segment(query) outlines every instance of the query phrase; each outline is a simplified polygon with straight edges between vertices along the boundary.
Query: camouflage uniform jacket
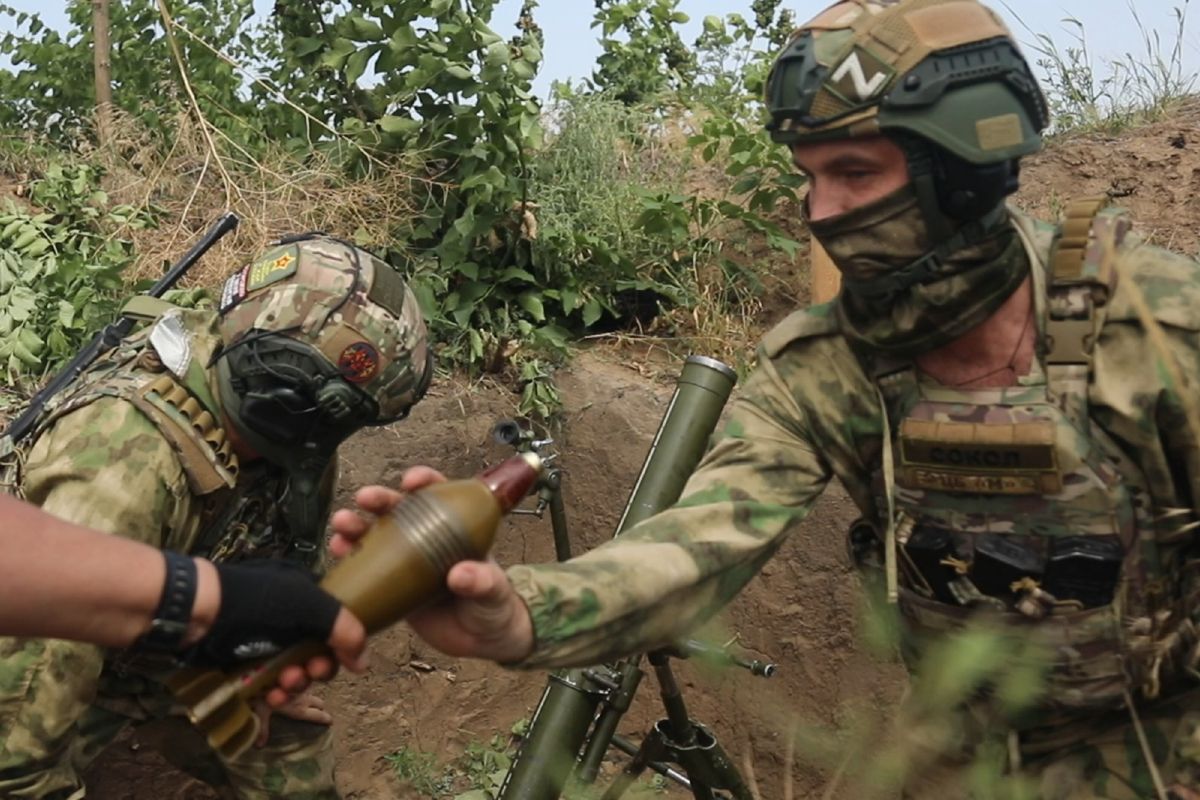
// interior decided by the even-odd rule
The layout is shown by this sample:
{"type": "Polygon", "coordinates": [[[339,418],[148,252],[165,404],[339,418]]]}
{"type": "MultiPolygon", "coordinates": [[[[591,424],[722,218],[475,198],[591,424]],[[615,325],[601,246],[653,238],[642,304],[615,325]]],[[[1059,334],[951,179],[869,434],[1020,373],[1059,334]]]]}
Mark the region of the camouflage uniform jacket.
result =
{"type": "MultiPolygon", "coordinates": [[[[284,473],[262,462],[240,466],[221,425],[223,416],[206,367],[219,343],[214,312],[171,310],[148,328],[128,338],[90,367],[71,388],[55,399],[29,440],[18,488],[26,499],[60,518],[163,548],[223,560],[252,556],[290,555],[316,566],[321,560],[323,528],[289,535],[277,511],[286,485],[284,473]]],[[[327,514],[337,467],[331,467],[323,485],[327,514]]]]}
{"type": "MultiPolygon", "coordinates": [[[[24,457],[15,491],[54,515],[79,524],[162,548],[228,561],[247,556],[289,555],[291,539],[278,519],[285,474],[261,461],[240,468],[221,426],[223,415],[211,388],[210,360],[218,345],[215,313],[174,309],[106,354],[54,401],[18,454],[24,457]]],[[[241,800],[297,797],[336,800],[331,732],[326,726],[286,719],[272,721],[270,741],[234,762],[218,760],[174,707],[173,697],[156,679],[168,664],[160,657],[108,651],[90,644],[49,639],[0,638],[0,796],[83,798],[83,769],[128,723],[156,720],[155,745],[170,761],[209,782],[229,784],[241,800]]],[[[295,538],[308,546],[298,555],[312,563],[320,554],[321,528],[295,538]]],[[[325,488],[331,488],[336,470],[330,467],[325,488]]]]}
{"type": "MultiPolygon", "coordinates": [[[[564,565],[522,565],[509,569],[510,580],[531,611],[536,638],[535,651],[518,666],[538,668],[594,664],[666,644],[715,614],[760,570],[807,515],[832,477],[840,480],[865,517],[881,527],[887,510],[878,507],[876,479],[882,464],[885,418],[880,396],[860,357],[839,333],[831,304],[797,311],[768,334],[759,347],[759,366],[732,403],[730,417],[674,507],[564,565]]],[[[1107,306],[1092,353],[1088,416],[1126,455],[1141,475],[1122,476],[1147,488],[1156,519],[1166,514],[1183,524],[1157,531],[1164,544],[1189,543],[1188,528],[1200,499],[1200,449],[1185,421],[1183,406],[1137,313],[1125,276],[1131,276],[1164,332],[1172,357],[1188,382],[1200,381],[1200,263],[1143,243],[1131,234],[1109,253],[1123,278],[1107,306]]],[[[1011,214],[1036,271],[1048,272],[1060,228],[1035,221],[1014,209],[1011,214]]],[[[1039,317],[1039,334],[1044,336],[1046,319],[1039,317]]],[[[1034,286],[1046,287],[1043,274],[1034,286]]]]}

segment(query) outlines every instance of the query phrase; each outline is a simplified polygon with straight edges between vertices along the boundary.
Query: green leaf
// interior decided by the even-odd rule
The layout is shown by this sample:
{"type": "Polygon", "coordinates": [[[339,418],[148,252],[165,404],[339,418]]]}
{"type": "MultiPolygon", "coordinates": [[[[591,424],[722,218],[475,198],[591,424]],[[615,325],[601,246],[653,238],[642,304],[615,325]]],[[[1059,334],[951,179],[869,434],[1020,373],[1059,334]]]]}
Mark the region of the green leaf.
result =
{"type": "Polygon", "coordinates": [[[602,308],[598,299],[594,297],[588,300],[583,309],[583,319],[585,327],[591,327],[600,317],[602,313],[602,308]]]}
{"type": "Polygon", "coordinates": [[[523,269],[515,267],[509,267],[501,274],[500,278],[502,281],[515,280],[520,280],[532,283],[536,283],[534,276],[527,271],[523,269]]]}
{"type": "Polygon", "coordinates": [[[295,38],[293,46],[294,52],[298,57],[304,57],[320,50],[325,46],[324,40],[316,37],[295,38]]]}
{"type": "Polygon", "coordinates": [[[518,304],[533,317],[536,321],[541,322],[545,320],[545,316],[542,302],[540,298],[533,293],[527,292],[517,298],[518,304]]]}
{"type": "Polygon", "coordinates": [[[486,171],[472,175],[462,182],[461,188],[466,189],[474,187],[483,184],[488,184],[498,188],[503,186],[507,181],[505,176],[496,165],[492,164],[486,171]]]}
{"type": "Polygon", "coordinates": [[[337,38],[330,49],[323,53],[320,57],[318,63],[323,66],[340,71],[344,66],[349,56],[358,49],[356,45],[352,40],[344,38],[337,38]]]}
{"type": "Polygon", "coordinates": [[[419,130],[422,124],[421,121],[393,115],[389,115],[379,118],[378,123],[379,127],[385,132],[389,134],[402,136],[411,134],[419,130]]]}
{"type": "Polygon", "coordinates": [[[571,290],[565,289],[560,292],[562,306],[564,314],[568,314],[572,313],[578,304],[578,292],[571,290]]]}
{"type": "Polygon", "coordinates": [[[19,285],[14,287],[8,296],[9,300],[10,314],[15,321],[22,322],[30,318],[31,313],[38,305],[39,296],[28,286],[19,285]]]}
{"type": "Polygon", "coordinates": [[[423,315],[427,318],[434,318],[438,309],[438,304],[432,289],[427,285],[423,283],[414,283],[409,286],[414,293],[422,310],[423,315]]]}
{"type": "Polygon", "coordinates": [[[515,76],[524,81],[532,80],[536,75],[536,67],[522,59],[509,62],[509,69],[515,76]]]}
{"type": "Polygon", "coordinates": [[[507,44],[501,41],[491,43],[487,48],[484,58],[484,63],[491,66],[495,66],[507,64],[510,60],[510,50],[507,44]]]}
{"type": "Polygon", "coordinates": [[[30,325],[26,325],[21,328],[18,335],[19,342],[32,354],[36,356],[44,349],[45,343],[43,339],[39,337],[30,325]]]}
{"type": "Polygon", "coordinates": [[[349,57],[346,64],[345,78],[348,83],[354,84],[365,71],[369,60],[377,51],[373,48],[363,48],[358,50],[349,57]]]}
{"type": "Polygon", "coordinates": [[[386,38],[383,28],[379,24],[373,20],[366,19],[357,14],[351,14],[349,18],[355,36],[361,41],[380,41],[386,38]]]}
{"type": "Polygon", "coordinates": [[[34,257],[41,255],[52,246],[51,241],[45,238],[39,238],[33,242],[30,246],[25,249],[25,254],[34,257]]]}
{"type": "Polygon", "coordinates": [[[741,178],[733,187],[731,191],[735,194],[744,194],[757,188],[761,183],[761,174],[755,173],[741,178]]]}

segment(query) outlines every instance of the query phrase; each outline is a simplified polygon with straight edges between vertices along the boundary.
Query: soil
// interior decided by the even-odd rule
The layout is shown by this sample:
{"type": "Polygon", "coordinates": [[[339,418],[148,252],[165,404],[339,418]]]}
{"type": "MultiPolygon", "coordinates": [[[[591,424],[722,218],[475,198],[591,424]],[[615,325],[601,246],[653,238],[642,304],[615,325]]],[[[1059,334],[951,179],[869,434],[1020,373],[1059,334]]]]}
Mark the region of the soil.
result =
{"type": "MultiPolygon", "coordinates": [[[[719,618],[712,635],[736,640],[749,656],[777,664],[777,674],[767,680],[737,669],[714,671],[689,662],[675,662],[689,711],[713,731],[734,760],[754,776],[761,798],[822,798],[835,765],[819,765],[789,755],[783,743],[790,724],[840,725],[859,710],[884,717],[904,684],[899,666],[868,654],[858,634],[859,591],[846,554],[844,531],[855,511],[842,490],[833,485],[805,525],[719,618]]],[[[346,798],[381,799],[426,797],[398,778],[385,757],[404,747],[431,754],[439,765],[457,758],[471,742],[485,742],[530,717],[547,681],[544,674],[506,671],[488,664],[442,657],[399,626],[372,641],[372,667],[364,676],[341,676],[318,690],[334,714],[339,784],[346,798]]],[[[565,472],[564,493],[577,553],[610,537],[672,392],[672,371],[646,367],[630,350],[595,348],[578,354],[572,366],[557,375],[566,413],[556,443],[565,472]]],[[[1138,231],[1189,255],[1200,251],[1194,211],[1200,191],[1200,128],[1192,108],[1171,120],[1116,137],[1087,136],[1059,142],[1026,162],[1017,203],[1047,219],[1058,216],[1072,198],[1110,190],[1133,212],[1138,231]]],[[[395,484],[406,466],[429,463],[454,476],[466,476],[508,455],[490,436],[494,421],[513,414],[518,396],[498,385],[445,380],[401,425],[361,433],[347,448],[340,501],[349,505],[349,491],[369,483],[395,484]]],[[[88,771],[89,797],[101,800],[147,800],[169,796],[201,800],[217,794],[171,769],[135,731],[110,747],[88,771]]],[[[502,564],[554,560],[549,520],[517,515],[505,521],[495,554],[502,564]]],[[[654,677],[649,674],[620,730],[637,741],[662,713],[654,677]]],[[[803,252],[792,267],[797,282],[763,301],[765,323],[773,322],[807,297],[807,263],[803,252]]],[[[626,762],[624,755],[613,755],[607,772],[626,762]]],[[[466,789],[460,780],[444,797],[466,789]]]]}
{"type": "Polygon", "coordinates": [[[1162,121],[1118,135],[1094,133],[1070,136],[1052,141],[1044,151],[1022,161],[1021,190],[1017,196],[1017,205],[1039,217],[1056,220],[1073,199],[1109,192],[1115,204],[1130,210],[1135,230],[1152,243],[1195,257],[1200,251],[1200,230],[1197,226],[1195,209],[1200,198],[1200,102],[1191,103],[1162,121]]]}

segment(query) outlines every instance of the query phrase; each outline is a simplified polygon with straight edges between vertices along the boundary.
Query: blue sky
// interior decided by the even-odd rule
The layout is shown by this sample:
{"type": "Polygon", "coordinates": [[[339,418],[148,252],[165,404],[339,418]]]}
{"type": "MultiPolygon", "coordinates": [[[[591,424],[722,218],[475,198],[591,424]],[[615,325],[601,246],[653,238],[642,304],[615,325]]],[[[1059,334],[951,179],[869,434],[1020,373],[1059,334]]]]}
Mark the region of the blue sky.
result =
{"type": "MultiPolygon", "coordinates": [[[[1061,21],[1068,16],[1079,20],[1085,27],[1088,47],[1102,75],[1105,60],[1124,59],[1130,52],[1137,61],[1146,62],[1145,46],[1127,0],[1073,0],[1063,3],[1040,0],[1007,0],[1007,8],[997,0],[993,4],[1026,46],[1031,61],[1036,58],[1027,46],[1034,38],[1026,29],[1050,35],[1062,50],[1075,44],[1075,27],[1061,21]]],[[[593,4],[588,0],[543,0],[534,15],[546,34],[545,63],[536,85],[537,94],[546,97],[552,80],[576,79],[588,75],[599,51],[595,31],[590,28],[593,4]]],[[[1137,0],[1139,18],[1148,31],[1157,31],[1165,48],[1175,43],[1176,19],[1172,10],[1183,5],[1184,0],[1137,0]]],[[[748,14],[749,0],[681,0],[680,8],[692,18],[684,31],[689,42],[699,31],[702,18],[709,14],[723,15],[734,11],[748,14]]],[[[44,22],[56,27],[65,25],[64,3],[47,0],[4,0],[11,7],[41,14],[44,22]]],[[[1194,73],[1200,69],[1200,20],[1190,19],[1183,43],[1184,67],[1194,73]]],[[[501,0],[493,18],[493,27],[503,36],[510,35],[522,0],[501,0]]],[[[801,21],[814,15],[829,1],[791,3],[801,21]]],[[[255,0],[256,6],[265,11],[273,5],[273,0],[255,0]]],[[[0,17],[0,30],[11,22],[7,16],[0,17]]]]}

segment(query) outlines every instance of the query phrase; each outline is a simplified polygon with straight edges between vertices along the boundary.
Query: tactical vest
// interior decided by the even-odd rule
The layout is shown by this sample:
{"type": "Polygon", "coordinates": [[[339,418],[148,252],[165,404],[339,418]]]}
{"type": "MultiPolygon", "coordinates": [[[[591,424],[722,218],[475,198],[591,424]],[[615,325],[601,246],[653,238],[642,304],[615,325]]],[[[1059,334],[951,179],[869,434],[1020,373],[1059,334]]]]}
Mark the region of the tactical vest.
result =
{"type": "Polygon", "coordinates": [[[890,598],[897,602],[915,655],[921,644],[955,629],[982,610],[995,619],[1032,631],[1054,660],[1048,688],[1040,707],[1051,715],[1118,709],[1139,689],[1144,697],[1157,697],[1162,683],[1177,678],[1181,659],[1194,642],[1188,601],[1162,563],[1146,482],[1141,472],[1088,414],[1089,355],[1116,280],[1111,261],[1130,224],[1121,213],[1092,198],[1073,205],[1049,264],[1043,263],[1024,231],[1021,235],[1031,259],[1039,346],[1031,372],[1007,388],[967,389],[943,387],[919,374],[910,362],[879,361],[868,366],[886,415],[883,460],[872,481],[877,506],[890,522],[881,533],[890,598]]]}
{"type": "MultiPolygon", "coordinates": [[[[27,440],[6,457],[0,487],[12,495],[23,496],[22,462],[31,445],[60,418],[105,397],[127,400],[146,416],[174,449],[196,505],[193,513],[199,516],[198,529],[188,548],[189,554],[224,563],[250,557],[289,557],[314,568],[323,530],[307,531],[295,536],[281,518],[289,482],[285,470],[261,461],[242,468],[231,448],[220,422],[209,409],[216,407],[207,387],[205,372],[191,343],[192,334],[180,320],[178,312],[167,311],[156,318],[153,325],[127,338],[84,371],[73,384],[48,403],[27,440]]],[[[328,507],[336,481],[336,466],[331,466],[322,482],[321,493],[328,507]]]]}

